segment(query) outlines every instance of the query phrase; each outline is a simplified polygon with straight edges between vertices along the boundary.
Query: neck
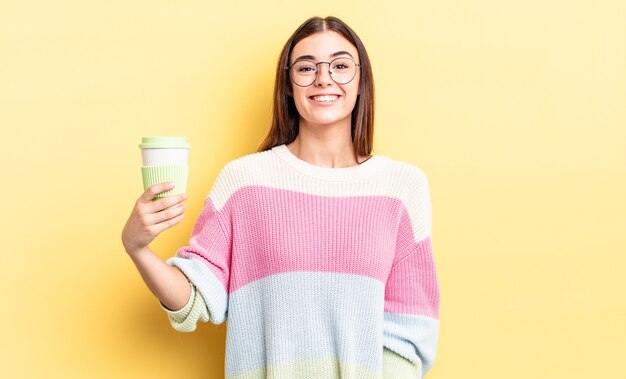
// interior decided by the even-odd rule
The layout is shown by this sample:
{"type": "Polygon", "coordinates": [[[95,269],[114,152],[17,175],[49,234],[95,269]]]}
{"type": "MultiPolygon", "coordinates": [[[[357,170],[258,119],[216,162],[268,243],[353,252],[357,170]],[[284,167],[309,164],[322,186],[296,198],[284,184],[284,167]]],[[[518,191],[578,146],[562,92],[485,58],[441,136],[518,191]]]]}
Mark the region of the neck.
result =
{"type": "Polygon", "coordinates": [[[359,164],[354,156],[353,147],[351,139],[351,126],[348,120],[339,124],[315,126],[310,125],[301,119],[299,126],[299,131],[295,140],[287,146],[290,151],[300,159],[317,166],[332,168],[349,167],[359,164]]]}

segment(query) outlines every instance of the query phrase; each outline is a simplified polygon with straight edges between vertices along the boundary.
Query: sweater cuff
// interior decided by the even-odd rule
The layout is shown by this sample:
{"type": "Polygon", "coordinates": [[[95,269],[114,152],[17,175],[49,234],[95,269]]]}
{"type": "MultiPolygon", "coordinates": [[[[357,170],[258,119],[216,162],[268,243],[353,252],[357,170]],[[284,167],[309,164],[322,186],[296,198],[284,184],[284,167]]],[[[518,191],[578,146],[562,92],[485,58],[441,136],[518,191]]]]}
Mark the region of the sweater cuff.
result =
{"type": "Polygon", "coordinates": [[[384,346],[383,353],[383,377],[391,379],[417,378],[422,378],[423,376],[421,360],[414,363],[384,346]]]}
{"type": "Polygon", "coordinates": [[[186,305],[182,308],[178,310],[172,310],[163,305],[161,302],[159,302],[161,307],[168,315],[170,319],[174,321],[179,323],[184,321],[188,316],[191,311],[196,295],[196,291],[195,287],[190,282],[191,290],[189,299],[186,305]]]}

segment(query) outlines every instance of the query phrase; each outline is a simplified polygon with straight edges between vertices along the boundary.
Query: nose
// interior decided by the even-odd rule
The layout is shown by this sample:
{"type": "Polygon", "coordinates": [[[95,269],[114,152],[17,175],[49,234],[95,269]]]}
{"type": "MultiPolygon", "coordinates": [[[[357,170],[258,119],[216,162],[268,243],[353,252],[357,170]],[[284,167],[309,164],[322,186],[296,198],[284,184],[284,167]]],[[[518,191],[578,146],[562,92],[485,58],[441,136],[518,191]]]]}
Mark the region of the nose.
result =
{"type": "Polygon", "coordinates": [[[317,73],[315,81],[315,85],[320,87],[327,86],[331,84],[332,80],[330,73],[330,63],[324,62],[319,62],[317,68],[317,73]],[[328,64],[328,66],[325,65],[328,64]]]}

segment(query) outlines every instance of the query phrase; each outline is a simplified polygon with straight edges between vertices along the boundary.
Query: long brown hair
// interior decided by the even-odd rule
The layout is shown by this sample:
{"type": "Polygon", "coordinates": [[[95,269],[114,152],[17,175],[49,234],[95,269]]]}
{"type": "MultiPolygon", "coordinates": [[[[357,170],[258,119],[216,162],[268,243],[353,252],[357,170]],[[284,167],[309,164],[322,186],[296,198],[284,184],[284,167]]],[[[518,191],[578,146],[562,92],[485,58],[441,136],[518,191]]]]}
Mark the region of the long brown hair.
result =
{"type": "Polygon", "coordinates": [[[359,37],[351,28],[338,18],[330,16],[325,18],[313,17],[304,22],[292,35],[285,44],[280,54],[278,61],[274,91],[273,112],[271,129],[258,149],[258,152],[268,150],[275,146],[291,143],[297,137],[299,129],[299,115],[293,99],[290,95],[291,91],[291,84],[288,72],[285,68],[289,65],[289,60],[293,47],[301,40],[313,34],[328,30],[337,32],[357,48],[361,71],[357,101],[352,112],[351,123],[351,133],[354,153],[357,160],[359,156],[370,156],[373,146],[374,108],[374,84],[371,66],[367,52],[359,37]]]}

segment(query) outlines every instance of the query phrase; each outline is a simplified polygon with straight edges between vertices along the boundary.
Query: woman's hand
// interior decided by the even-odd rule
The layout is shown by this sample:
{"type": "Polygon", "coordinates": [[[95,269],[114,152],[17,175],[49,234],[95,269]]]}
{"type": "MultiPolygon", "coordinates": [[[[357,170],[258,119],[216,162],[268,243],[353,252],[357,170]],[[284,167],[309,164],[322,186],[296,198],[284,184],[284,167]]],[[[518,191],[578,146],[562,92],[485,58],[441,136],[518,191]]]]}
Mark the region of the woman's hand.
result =
{"type": "Polygon", "coordinates": [[[138,198],[122,232],[121,238],[126,252],[131,256],[136,252],[147,246],[159,234],[164,230],[169,228],[179,223],[183,218],[186,207],[183,203],[187,198],[185,194],[175,195],[165,197],[156,201],[152,201],[157,194],[170,190],[175,186],[172,184],[165,182],[151,186],[138,198]]]}

